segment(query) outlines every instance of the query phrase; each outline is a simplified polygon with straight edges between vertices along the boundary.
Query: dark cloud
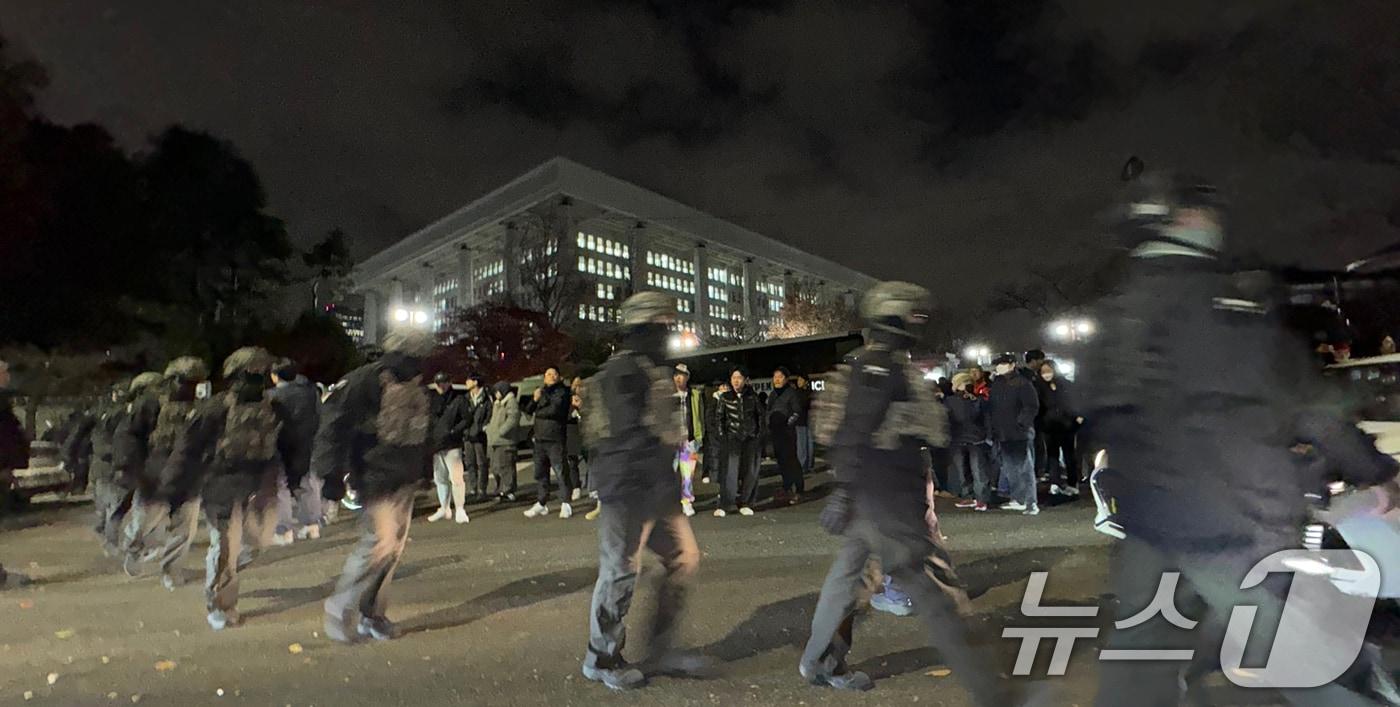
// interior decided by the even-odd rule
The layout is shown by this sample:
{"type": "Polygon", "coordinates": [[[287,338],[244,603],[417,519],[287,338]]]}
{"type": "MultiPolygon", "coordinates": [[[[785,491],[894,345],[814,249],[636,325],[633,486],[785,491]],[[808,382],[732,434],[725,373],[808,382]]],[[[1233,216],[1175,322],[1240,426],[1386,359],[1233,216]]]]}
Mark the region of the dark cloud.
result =
{"type": "Polygon", "coordinates": [[[600,1],[416,3],[189,0],[11,0],[0,6],[0,29],[49,67],[53,83],[41,103],[62,122],[98,120],[133,148],[166,124],[179,121],[230,138],[258,168],[275,210],[307,244],[334,225],[345,226],[362,257],[559,153],[872,274],[929,283],[942,300],[963,306],[981,302],[994,284],[1035,264],[1070,261],[1100,239],[1092,216],[1116,194],[1119,169],[1127,155],[1210,175],[1231,195],[1241,249],[1333,265],[1400,238],[1389,216],[1400,188],[1396,159],[1394,3],[1221,3],[1205,0],[1152,4],[1076,0],[1011,2],[648,2],[600,1]]]}

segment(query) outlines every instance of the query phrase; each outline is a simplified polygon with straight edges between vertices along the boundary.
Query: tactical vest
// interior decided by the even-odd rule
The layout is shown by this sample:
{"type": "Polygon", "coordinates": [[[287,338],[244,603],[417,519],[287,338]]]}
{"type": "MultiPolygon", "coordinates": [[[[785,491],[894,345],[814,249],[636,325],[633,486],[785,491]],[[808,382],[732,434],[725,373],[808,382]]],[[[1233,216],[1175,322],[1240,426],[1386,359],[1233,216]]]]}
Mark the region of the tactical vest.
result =
{"type": "Polygon", "coordinates": [[[809,416],[810,430],[816,442],[824,446],[830,446],[845,417],[847,399],[850,387],[851,367],[846,364],[841,364],[823,377],[824,388],[819,396],[814,396],[809,416]]]}
{"type": "MultiPolygon", "coordinates": [[[[652,364],[648,358],[634,352],[623,350],[618,353],[604,365],[604,371],[616,361],[629,356],[638,357],[637,364],[649,379],[648,394],[642,416],[643,423],[651,433],[665,445],[672,447],[679,446],[685,439],[684,408],[676,404],[674,383],[666,368],[652,364]]],[[[586,443],[591,444],[615,436],[610,427],[610,418],[606,403],[595,385],[591,394],[584,395],[579,424],[586,443]]]]}
{"type": "Polygon", "coordinates": [[[271,461],[277,453],[277,442],[281,425],[271,405],[266,401],[238,403],[230,395],[227,402],[228,408],[223,432],[220,436],[216,448],[216,458],[231,463],[259,463],[271,461]]]}
{"type": "Polygon", "coordinates": [[[900,447],[900,437],[910,437],[921,441],[933,447],[947,447],[949,441],[946,409],[933,394],[930,382],[925,379],[914,365],[898,364],[906,380],[907,400],[892,402],[880,426],[873,435],[873,444],[877,449],[893,450],[900,447]]]}
{"type": "Polygon", "coordinates": [[[177,439],[195,408],[195,401],[186,401],[164,400],[150,437],[150,448],[160,450],[170,450],[174,448],[177,439]]]}
{"type": "Polygon", "coordinates": [[[379,376],[382,392],[380,408],[375,423],[376,436],[381,444],[404,447],[420,446],[427,443],[431,423],[430,402],[426,389],[421,385],[421,376],[416,376],[405,382],[398,382],[389,371],[382,371],[379,376]]]}

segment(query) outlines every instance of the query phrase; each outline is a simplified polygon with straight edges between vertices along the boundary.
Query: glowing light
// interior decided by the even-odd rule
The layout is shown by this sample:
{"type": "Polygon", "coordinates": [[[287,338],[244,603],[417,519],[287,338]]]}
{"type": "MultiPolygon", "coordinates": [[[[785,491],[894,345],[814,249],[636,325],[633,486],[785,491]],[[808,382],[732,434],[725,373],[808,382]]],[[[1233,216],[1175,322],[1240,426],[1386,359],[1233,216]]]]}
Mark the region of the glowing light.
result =
{"type": "Polygon", "coordinates": [[[410,318],[410,314],[408,310],[400,308],[395,310],[394,315],[395,320],[399,322],[407,322],[410,318]]]}

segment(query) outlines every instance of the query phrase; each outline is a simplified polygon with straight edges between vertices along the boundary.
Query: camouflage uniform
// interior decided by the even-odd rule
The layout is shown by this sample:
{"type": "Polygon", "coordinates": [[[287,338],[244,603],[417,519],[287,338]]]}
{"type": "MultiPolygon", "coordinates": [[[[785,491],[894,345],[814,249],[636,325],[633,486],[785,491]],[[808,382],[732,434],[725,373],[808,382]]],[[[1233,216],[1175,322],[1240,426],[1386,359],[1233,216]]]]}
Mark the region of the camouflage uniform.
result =
{"type": "Polygon", "coordinates": [[[117,551],[118,536],[131,502],[131,493],[116,482],[113,455],[114,434],[125,412],[126,384],[114,388],[108,401],[96,410],[91,436],[93,452],[90,474],[93,480],[93,496],[97,518],[94,530],[102,540],[105,553],[113,557],[117,551]]]}

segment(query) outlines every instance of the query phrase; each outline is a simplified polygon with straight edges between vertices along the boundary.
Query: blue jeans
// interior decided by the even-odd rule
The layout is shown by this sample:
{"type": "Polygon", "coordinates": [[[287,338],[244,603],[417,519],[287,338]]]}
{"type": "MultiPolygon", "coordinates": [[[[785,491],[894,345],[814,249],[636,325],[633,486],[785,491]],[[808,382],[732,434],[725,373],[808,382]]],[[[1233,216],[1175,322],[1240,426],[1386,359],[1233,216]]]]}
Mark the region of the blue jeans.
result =
{"type": "Polygon", "coordinates": [[[814,439],[808,426],[796,426],[797,448],[797,454],[800,468],[804,474],[811,473],[814,463],[814,439]]]}
{"type": "Polygon", "coordinates": [[[996,443],[1002,478],[1006,484],[1008,497],[1014,501],[1018,501],[1029,507],[1035,507],[1037,503],[1037,482],[1035,474],[1034,441],[1029,439],[1000,441],[996,443]]]}

